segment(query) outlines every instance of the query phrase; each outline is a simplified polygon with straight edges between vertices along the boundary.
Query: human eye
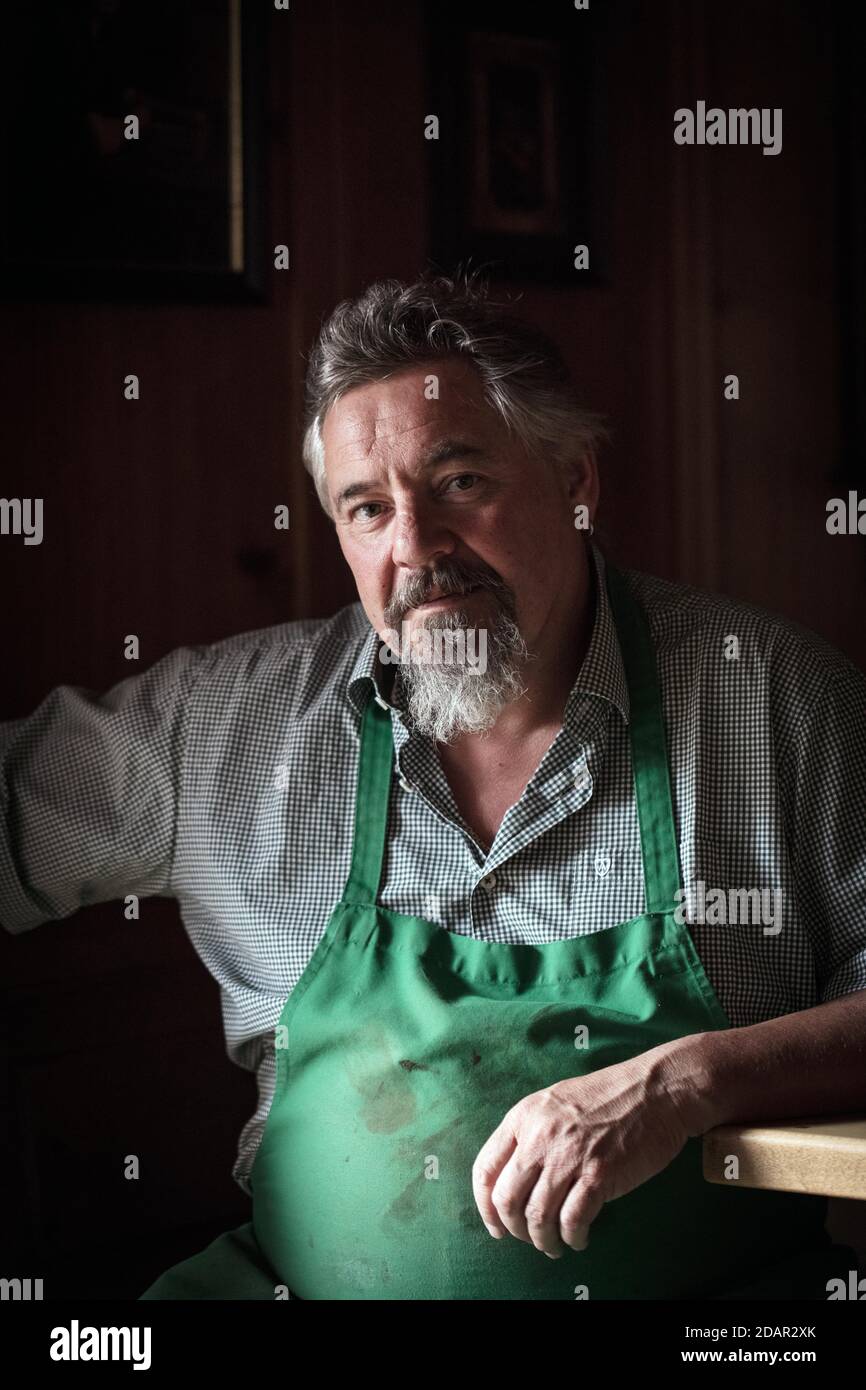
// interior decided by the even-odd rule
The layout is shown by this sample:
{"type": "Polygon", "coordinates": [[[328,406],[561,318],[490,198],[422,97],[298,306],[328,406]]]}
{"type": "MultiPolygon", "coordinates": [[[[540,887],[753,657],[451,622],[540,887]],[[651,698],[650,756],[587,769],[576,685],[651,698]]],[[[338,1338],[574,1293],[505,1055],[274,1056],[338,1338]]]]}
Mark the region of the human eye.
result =
{"type": "Polygon", "coordinates": [[[472,473],[462,473],[451,477],[443,490],[447,491],[451,488],[452,484],[469,484],[456,488],[460,492],[466,492],[472,489],[473,485],[480,480],[480,475],[472,473]]]}
{"type": "Polygon", "coordinates": [[[381,508],[382,504],[374,502],[365,502],[358,505],[350,509],[349,516],[349,520],[353,522],[358,521],[362,522],[376,520],[376,515],[369,513],[368,509],[373,508],[381,508]]]}

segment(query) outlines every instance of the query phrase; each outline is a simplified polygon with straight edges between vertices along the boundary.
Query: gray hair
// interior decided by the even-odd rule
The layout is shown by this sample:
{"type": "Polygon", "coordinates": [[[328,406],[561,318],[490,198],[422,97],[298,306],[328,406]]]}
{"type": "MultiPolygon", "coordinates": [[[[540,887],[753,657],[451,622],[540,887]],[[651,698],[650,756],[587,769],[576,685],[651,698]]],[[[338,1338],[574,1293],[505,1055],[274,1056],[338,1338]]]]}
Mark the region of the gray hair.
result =
{"type": "Polygon", "coordinates": [[[563,470],[582,455],[595,452],[607,434],[600,416],[583,409],[576,398],[561,352],[545,334],[510,312],[510,306],[489,300],[487,286],[476,271],[447,276],[426,276],[408,285],[392,278],[374,283],[358,298],[343,300],[326,319],[310,354],[306,378],[303,458],[325,512],[332,517],[326,482],[322,425],[329,408],[353,387],[382,380],[414,364],[442,358],[460,358],[472,364],[479,373],[487,402],[499,413],[507,428],[531,450],[563,470]]]}

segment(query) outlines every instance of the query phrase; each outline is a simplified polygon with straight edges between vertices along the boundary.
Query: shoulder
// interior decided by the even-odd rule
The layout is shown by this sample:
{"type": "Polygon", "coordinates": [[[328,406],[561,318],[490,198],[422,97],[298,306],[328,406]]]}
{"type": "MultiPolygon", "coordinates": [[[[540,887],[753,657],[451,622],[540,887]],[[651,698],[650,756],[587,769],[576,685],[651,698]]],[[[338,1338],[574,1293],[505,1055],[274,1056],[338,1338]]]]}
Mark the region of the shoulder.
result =
{"type": "Polygon", "coordinates": [[[637,570],[622,570],[630,590],[646,611],[660,667],[671,679],[688,680],[695,689],[717,698],[720,689],[733,688],[728,678],[734,670],[749,683],[751,694],[771,703],[776,716],[797,720],[809,714],[828,695],[862,702],[866,695],[866,676],[840,651],[814,631],[785,616],[758,605],[743,602],[718,592],[666,580],[637,570]]]}

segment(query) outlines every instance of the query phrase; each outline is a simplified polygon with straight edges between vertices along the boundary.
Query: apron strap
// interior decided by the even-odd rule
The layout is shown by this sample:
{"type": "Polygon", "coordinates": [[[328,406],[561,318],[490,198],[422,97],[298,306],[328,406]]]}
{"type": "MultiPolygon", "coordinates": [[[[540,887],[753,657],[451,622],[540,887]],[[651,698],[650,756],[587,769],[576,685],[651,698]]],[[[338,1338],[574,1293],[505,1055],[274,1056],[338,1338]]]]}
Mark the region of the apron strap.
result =
{"type": "Polygon", "coordinates": [[[626,672],[630,704],[630,734],[636,802],[642,850],[647,912],[673,912],[681,880],[665,733],[654,649],[646,613],[628,590],[623,576],[607,561],[606,566],[607,585],[626,672]]]}
{"type": "Polygon", "coordinates": [[[393,739],[390,714],[376,703],[371,689],[362,717],[360,755],[355,806],[355,819],[352,863],[344,894],[344,899],[372,904],[376,903],[384,856],[393,761],[393,739]]]}
{"type": "MultiPolygon", "coordinates": [[[[647,912],[673,912],[681,880],[664,727],[653,645],[645,612],[628,591],[624,578],[608,561],[606,565],[607,587],[624,662],[630,699],[630,735],[637,811],[641,841],[647,912]]],[[[357,902],[376,904],[384,857],[393,762],[393,738],[390,714],[376,703],[371,689],[362,718],[352,863],[343,898],[357,902]]]]}

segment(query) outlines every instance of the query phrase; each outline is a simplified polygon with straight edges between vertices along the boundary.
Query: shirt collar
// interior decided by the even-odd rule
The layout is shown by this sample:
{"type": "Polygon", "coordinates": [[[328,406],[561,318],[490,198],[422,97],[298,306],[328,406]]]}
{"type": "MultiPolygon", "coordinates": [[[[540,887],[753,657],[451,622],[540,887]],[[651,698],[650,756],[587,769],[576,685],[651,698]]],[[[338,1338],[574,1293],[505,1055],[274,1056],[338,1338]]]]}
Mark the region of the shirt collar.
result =
{"type": "MultiPolygon", "coordinates": [[[[563,724],[574,728],[581,697],[588,695],[607,701],[617,709],[625,723],[629,723],[630,709],[626,677],[605,580],[606,561],[598,546],[589,540],[594,574],[595,613],[591,639],[580,671],[567,701],[563,724]]],[[[400,712],[400,705],[392,692],[391,675],[396,667],[381,662],[378,655],[383,646],[380,636],[372,626],[363,641],[348,680],[347,689],[350,700],[359,712],[363,710],[371,683],[374,697],[387,708],[400,712]]]]}
{"type": "Polygon", "coordinates": [[[393,702],[390,690],[390,674],[395,668],[380,661],[379,655],[384,646],[381,638],[372,625],[362,643],[349,678],[347,688],[350,700],[359,712],[363,712],[368,696],[369,685],[373,685],[373,696],[389,708],[398,708],[393,702]]]}
{"type": "Polygon", "coordinates": [[[606,584],[606,560],[598,546],[589,540],[594,573],[595,614],[591,638],[584,660],[566,704],[563,723],[567,726],[572,723],[581,696],[590,695],[606,701],[615,707],[627,725],[630,718],[630,704],[624,664],[606,584]]]}

